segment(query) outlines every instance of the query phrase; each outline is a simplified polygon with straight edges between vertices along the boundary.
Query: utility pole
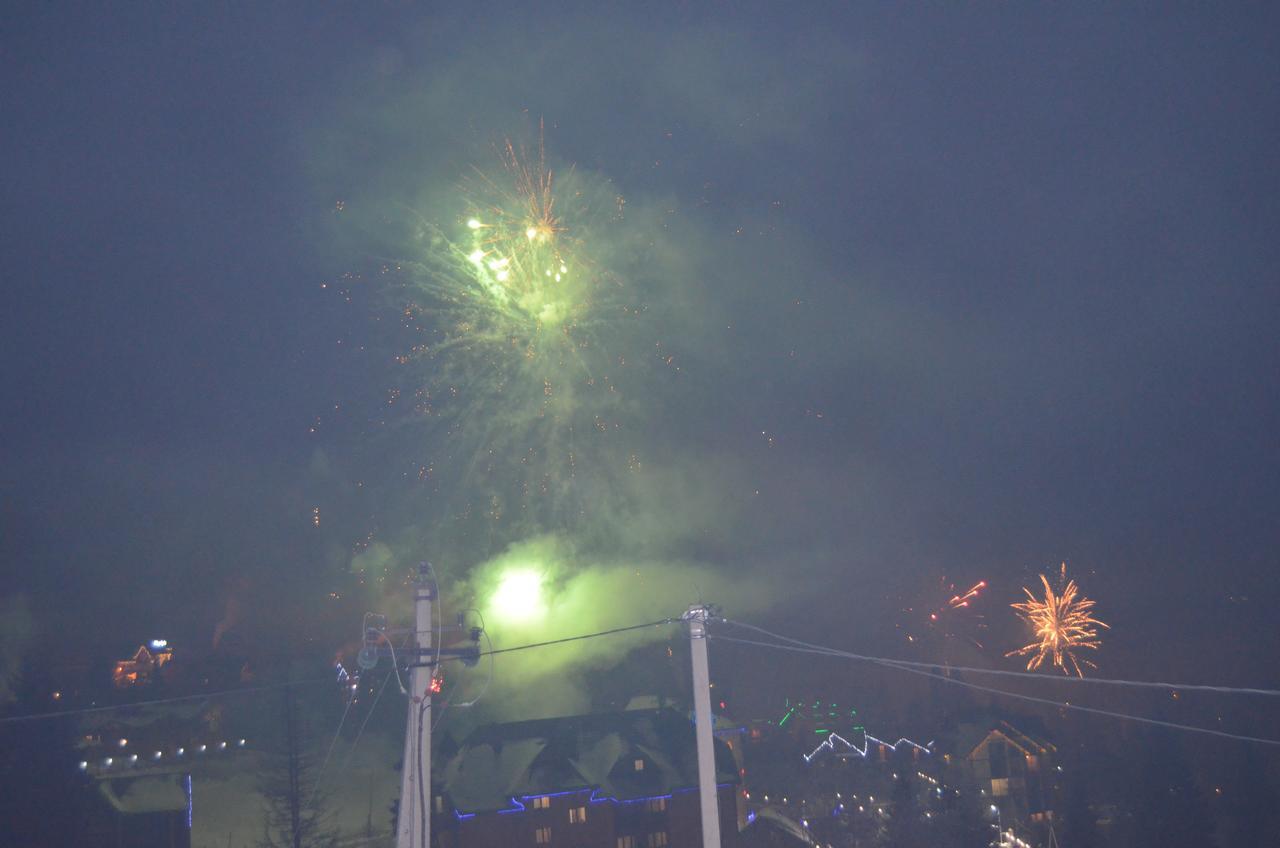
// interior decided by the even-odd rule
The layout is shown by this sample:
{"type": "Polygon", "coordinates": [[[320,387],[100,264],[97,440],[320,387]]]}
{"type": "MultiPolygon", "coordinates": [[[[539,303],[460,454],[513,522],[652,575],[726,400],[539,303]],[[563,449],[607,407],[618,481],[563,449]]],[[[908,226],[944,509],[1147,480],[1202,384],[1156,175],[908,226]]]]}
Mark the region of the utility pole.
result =
{"type": "Polygon", "coordinates": [[[431,712],[432,682],[435,662],[432,637],[432,605],[438,590],[430,563],[421,562],[413,584],[415,617],[414,644],[409,653],[410,661],[409,701],[397,826],[397,848],[430,848],[431,760],[431,712]]]}
{"type": "Polygon", "coordinates": [[[704,848],[720,848],[720,834],[710,693],[708,658],[706,640],[706,623],[711,614],[706,605],[698,604],[690,607],[683,617],[688,622],[691,645],[693,692],[698,763],[700,807],[704,848]]]}

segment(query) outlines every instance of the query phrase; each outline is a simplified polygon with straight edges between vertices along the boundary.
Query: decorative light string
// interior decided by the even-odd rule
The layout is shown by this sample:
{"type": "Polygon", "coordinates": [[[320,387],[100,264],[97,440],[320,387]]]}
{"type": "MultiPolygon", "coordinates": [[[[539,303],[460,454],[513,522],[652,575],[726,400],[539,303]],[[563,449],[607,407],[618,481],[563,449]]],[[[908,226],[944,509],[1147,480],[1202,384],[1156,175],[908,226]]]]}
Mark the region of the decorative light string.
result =
{"type": "Polygon", "coordinates": [[[866,760],[872,743],[897,751],[900,746],[921,751],[928,755],[932,754],[933,741],[922,745],[904,737],[893,743],[889,743],[865,732],[862,748],[833,732],[809,754],[804,755],[805,762],[809,762],[824,749],[830,750],[835,754],[835,740],[841,743],[847,748],[866,760]]]}

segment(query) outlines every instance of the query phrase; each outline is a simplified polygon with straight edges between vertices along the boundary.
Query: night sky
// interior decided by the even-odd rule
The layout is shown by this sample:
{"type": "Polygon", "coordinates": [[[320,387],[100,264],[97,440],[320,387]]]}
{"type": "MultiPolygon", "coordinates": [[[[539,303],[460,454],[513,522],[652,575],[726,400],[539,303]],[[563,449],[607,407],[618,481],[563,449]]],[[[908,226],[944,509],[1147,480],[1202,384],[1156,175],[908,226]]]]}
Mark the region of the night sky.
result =
{"type": "Polygon", "coordinates": [[[1007,604],[1064,559],[1111,629],[1096,659],[1104,675],[1277,686],[1280,507],[1280,173],[1279,16],[1269,6],[825,5],[736,4],[521,12],[491,4],[151,6],[55,3],[12,10],[0,36],[1,198],[0,595],[26,595],[41,637],[128,647],[160,633],[203,650],[233,597],[247,628],[267,617],[284,638],[341,645],[365,608],[393,605],[376,582],[431,557],[460,595],[482,590],[481,564],[515,544],[552,549],[558,589],[592,595],[589,614],[556,624],[566,634],[678,612],[701,596],[736,616],[829,643],[904,657],[903,606],[927,604],[941,578],[990,582],[991,639],[982,661],[1006,669],[1021,634],[1007,604]],[[536,147],[540,120],[553,167],[625,202],[600,256],[645,315],[606,337],[602,356],[631,358],[610,423],[621,436],[589,451],[567,490],[573,517],[541,505],[488,523],[455,517],[491,494],[456,460],[462,443],[496,444],[499,464],[534,435],[503,424],[509,409],[478,410],[500,434],[426,425],[384,403],[388,392],[437,380],[438,360],[397,370],[396,292],[377,269],[421,260],[406,221],[461,233],[460,184],[509,136],[536,147]],[[443,479],[416,489],[407,470],[434,461],[443,479]],[[635,586],[614,579],[628,569],[656,576],[635,586]],[[330,591],[356,599],[336,613],[330,591]]]}

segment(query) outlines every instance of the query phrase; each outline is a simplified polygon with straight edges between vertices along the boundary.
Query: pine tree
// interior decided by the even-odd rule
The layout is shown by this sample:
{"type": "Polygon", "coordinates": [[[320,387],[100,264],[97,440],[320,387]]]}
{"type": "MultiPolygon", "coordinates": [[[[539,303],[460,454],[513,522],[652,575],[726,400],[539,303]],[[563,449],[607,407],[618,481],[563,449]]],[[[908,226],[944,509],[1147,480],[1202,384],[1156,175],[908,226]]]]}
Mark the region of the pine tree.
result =
{"type": "Polygon", "coordinates": [[[273,761],[262,777],[259,787],[267,808],[264,832],[258,848],[331,848],[338,844],[338,830],[329,826],[326,794],[315,791],[317,775],[307,743],[304,718],[298,706],[293,686],[285,686],[282,706],[281,731],[276,752],[270,755],[273,761]]]}
{"type": "Polygon", "coordinates": [[[891,812],[884,831],[884,845],[896,848],[924,848],[933,844],[932,828],[924,818],[924,811],[918,797],[918,789],[915,778],[908,770],[904,770],[894,782],[891,794],[892,803],[891,812]]]}

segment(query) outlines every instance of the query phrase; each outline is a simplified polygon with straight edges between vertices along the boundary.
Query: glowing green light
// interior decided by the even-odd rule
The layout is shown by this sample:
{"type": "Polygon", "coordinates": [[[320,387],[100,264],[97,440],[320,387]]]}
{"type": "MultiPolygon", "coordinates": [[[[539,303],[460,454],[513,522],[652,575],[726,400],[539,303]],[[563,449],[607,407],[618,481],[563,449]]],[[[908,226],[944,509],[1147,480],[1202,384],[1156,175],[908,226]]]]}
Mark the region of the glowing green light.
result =
{"type": "Polygon", "coordinates": [[[532,241],[536,237],[538,233],[537,229],[531,226],[526,229],[525,233],[528,240],[532,241]]]}
{"type": "Polygon", "coordinates": [[[546,604],[543,592],[543,577],[541,573],[530,568],[520,568],[507,571],[502,577],[490,600],[489,605],[496,617],[510,623],[526,623],[542,618],[546,611],[546,604]]]}
{"type": "Polygon", "coordinates": [[[477,265],[482,265],[485,254],[483,250],[475,249],[468,257],[470,261],[477,265]]]}
{"type": "Polygon", "coordinates": [[[467,220],[467,225],[469,229],[475,230],[479,229],[482,225],[480,221],[474,218],[467,220]]]}

